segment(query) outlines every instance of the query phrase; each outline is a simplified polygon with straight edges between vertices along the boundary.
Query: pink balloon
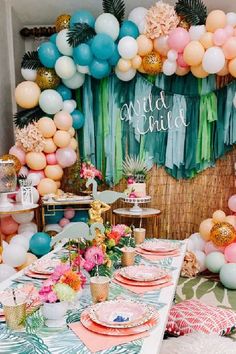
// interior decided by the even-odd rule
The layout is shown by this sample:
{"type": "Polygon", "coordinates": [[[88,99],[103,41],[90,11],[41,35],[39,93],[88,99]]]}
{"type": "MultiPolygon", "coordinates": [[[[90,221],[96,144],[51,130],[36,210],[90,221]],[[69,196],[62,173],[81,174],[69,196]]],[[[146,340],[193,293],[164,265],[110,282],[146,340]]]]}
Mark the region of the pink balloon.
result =
{"type": "Polygon", "coordinates": [[[229,245],[225,248],[225,252],[224,252],[226,260],[230,263],[236,263],[236,243],[233,243],[229,245]]]}
{"type": "Polygon", "coordinates": [[[236,212],[236,195],[232,195],[229,199],[228,202],[228,206],[231,211],[236,212]]]}
{"type": "Polygon", "coordinates": [[[175,50],[179,53],[182,53],[187,45],[190,41],[190,36],[188,31],[183,28],[179,27],[177,27],[170,32],[168,40],[168,44],[170,48],[175,50]]]}
{"type": "Polygon", "coordinates": [[[24,151],[20,148],[14,145],[9,151],[9,154],[16,156],[18,158],[22,165],[25,165],[26,161],[26,155],[24,151]]]}
{"type": "Polygon", "coordinates": [[[206,255],[207,255],[213,252],[219,252],[224,253],[224,251],[225,247],[218,247],[213,244],[212,241],[208,241],[205,245],[205,246],[204,250],[206,255]]]}
{"type": "Polygon", "coordinates": [[[18,171],[18,175],[28,176],[29,171],[27,167],[26,166],[22,166],[19,172],[18,171]]]}
{"type": "Polygon", "coordinates": [[[188,66],[188,64],[184,61],[183,54],[181,53],[178,54],[177,62],[178,66],[182,67],[183,68],[187,68],[188,66]]]}
{"type": "Polygon", "coordinates": [[[75,152],[72,148],[67,147],[65,148],[59,148],[56,152],[56,158],[59,164],[62,168],[70,167],[71,166],[76,162],[77,158],[77,156],[75,152]]]}
{"type": "Polygon", "coordinates": [[[40,170],[38,171],[34,170],[30,170],[28,175],[33,174],[31,173],[37,174],[40,178],[40,180],[46,177],[45,176],[44,170],[40,170]]]}
{"type": "Polygon", "coordinates": [[[70,220],[65,218],[62,218],[59,223],[60,226],[63,227],[70,223],[70,220]]]}
{"type": "Polygon", "coordinates": [[[17,232],[18,228],[18,223],[16,221],[15,222],[11,216],[6,216],[1,219],[1,229],[4,234],[8,235],[15,234],[17,232]]]}
{"type": "Polygon", "coordinates": [[[222,46],[226,41],[228,37],[228,35],[226,31],[225,30],[225,29],[220,28],[216,30],[213,35],[213,43],[217,46],[222,46]]]}
{"type": "Polygon", "coordinates": [[[67,207],[64,213],[65,218],[70,219],[72,219],[75,215],[75,210],[72,208],[68,207],[68,209],[67,207]]]}
{"type": "Polygon", "coordinates": [[[230,25],[227,25],[224,29],[225,33],[226,31],[227,37],[229,37],[233,36],[234,32],[234,28],[230,25]]]}
{"type": "Polygon", "coordinates": [[[50,154],[46,154],[46,160],[48,165],[56,165],[57,163],[56,154],[54,153],[48,153],[50,154]]]}

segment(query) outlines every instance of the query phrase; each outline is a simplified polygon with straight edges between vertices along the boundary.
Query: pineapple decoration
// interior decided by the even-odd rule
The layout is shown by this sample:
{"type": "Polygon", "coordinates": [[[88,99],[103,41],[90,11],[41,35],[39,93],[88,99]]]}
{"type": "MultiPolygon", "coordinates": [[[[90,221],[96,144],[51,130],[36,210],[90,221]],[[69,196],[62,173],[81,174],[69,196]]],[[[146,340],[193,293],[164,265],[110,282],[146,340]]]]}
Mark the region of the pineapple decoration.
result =
{"type": "Polygon", "coordinates": [[[178,0],[178,1],[175,6],[175,10],[180,19],[179,27],[182,27],[188,30],[192,24],[194,26],[198,25],[202,25],[205,24],[207,16],[207,8],[205,4],[200,0],[178,0]]]}

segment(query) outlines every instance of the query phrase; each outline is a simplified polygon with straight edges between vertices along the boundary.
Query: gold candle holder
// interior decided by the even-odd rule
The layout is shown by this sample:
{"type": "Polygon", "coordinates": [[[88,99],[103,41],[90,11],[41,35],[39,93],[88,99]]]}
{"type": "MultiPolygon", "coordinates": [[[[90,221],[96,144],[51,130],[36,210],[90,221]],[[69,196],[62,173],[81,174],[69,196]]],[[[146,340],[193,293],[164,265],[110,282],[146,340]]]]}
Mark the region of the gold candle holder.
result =
{"type": "Polygon", "coordinates": [[[23,328],[24,326],[24,322],[23,324],[26,314],[26,303],[20,303],[22,304],[10,305],[3,305],[3,307],[6,323],[9,328],[13,330],[19,330],[23,328]]]}
{"type": "Polygon", "coordinates": [[[144,242],[145,240],[146,233],[146,229],[142,228],[135,228],[133,232],[134,232],[134,234],[135,244],[138,245],[144,242]]]}
{"type": "Polygon", "coordinates": [[[135,248],[131,247],[123,247],[122,250],[121,263],[123,267],[130,266],[134,265],[135,259],[135,248]]]}
{"type": "Polygon", "coordinates": [[[96,303],[106,301],[108,298],[109,294],[110,278],[105,276],[95,276],[90,278],[90,288],[93,302],[96,303]]]}

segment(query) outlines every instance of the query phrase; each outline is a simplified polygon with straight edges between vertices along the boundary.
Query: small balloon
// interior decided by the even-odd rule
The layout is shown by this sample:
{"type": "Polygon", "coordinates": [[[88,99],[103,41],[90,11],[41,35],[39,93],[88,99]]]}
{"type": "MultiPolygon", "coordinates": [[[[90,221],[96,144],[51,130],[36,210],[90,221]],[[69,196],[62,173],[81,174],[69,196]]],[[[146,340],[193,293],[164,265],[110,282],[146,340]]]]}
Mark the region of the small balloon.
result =
{"type": "Polygon", "coordinates": [[[73,128],[77,130],[82,128],[84,124],[85,120],[85,118],[83,114],[83,113],[78,110],[74,110],[71,115],[73,120],[73,128]]]}
{"type": "Polygon", "coordinates": [[[227,262],[224,255],[222,253],[218,252],[213,252],[208,255],[207,255],[205,263],[208,270],[209,270],[213,273],[219,273],[223,265],[227,263],[227,262]]]}

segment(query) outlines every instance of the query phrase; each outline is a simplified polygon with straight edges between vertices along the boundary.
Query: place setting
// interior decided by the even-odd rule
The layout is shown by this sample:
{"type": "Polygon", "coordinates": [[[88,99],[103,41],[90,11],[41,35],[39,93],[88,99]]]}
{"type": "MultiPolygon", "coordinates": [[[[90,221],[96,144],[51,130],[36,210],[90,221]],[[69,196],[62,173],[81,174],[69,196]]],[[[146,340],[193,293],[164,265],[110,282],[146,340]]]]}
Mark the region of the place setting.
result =
{"type": "Polygon", "coordinates": [[[39,261],[30,265],[25,272],[24,271],[25,276],[29,277],[33,279],[38,279],[45,280],[49,278],[53,273],[56,266],[60,264],[60,260],[56,259],[46,259],[48,260],[39,261]]]}
{"type": "Polygon", "coordinates": [[[155,239],[156,240],[149,240],[142,243],[138,245],[136,245],[136,252],[143,257],[149,260],[153,260],[154,261],[159,260],[166,257],[178,257],[180,254],[180,246],[177,244],[173,242],[164,241],[155,239]]]}

